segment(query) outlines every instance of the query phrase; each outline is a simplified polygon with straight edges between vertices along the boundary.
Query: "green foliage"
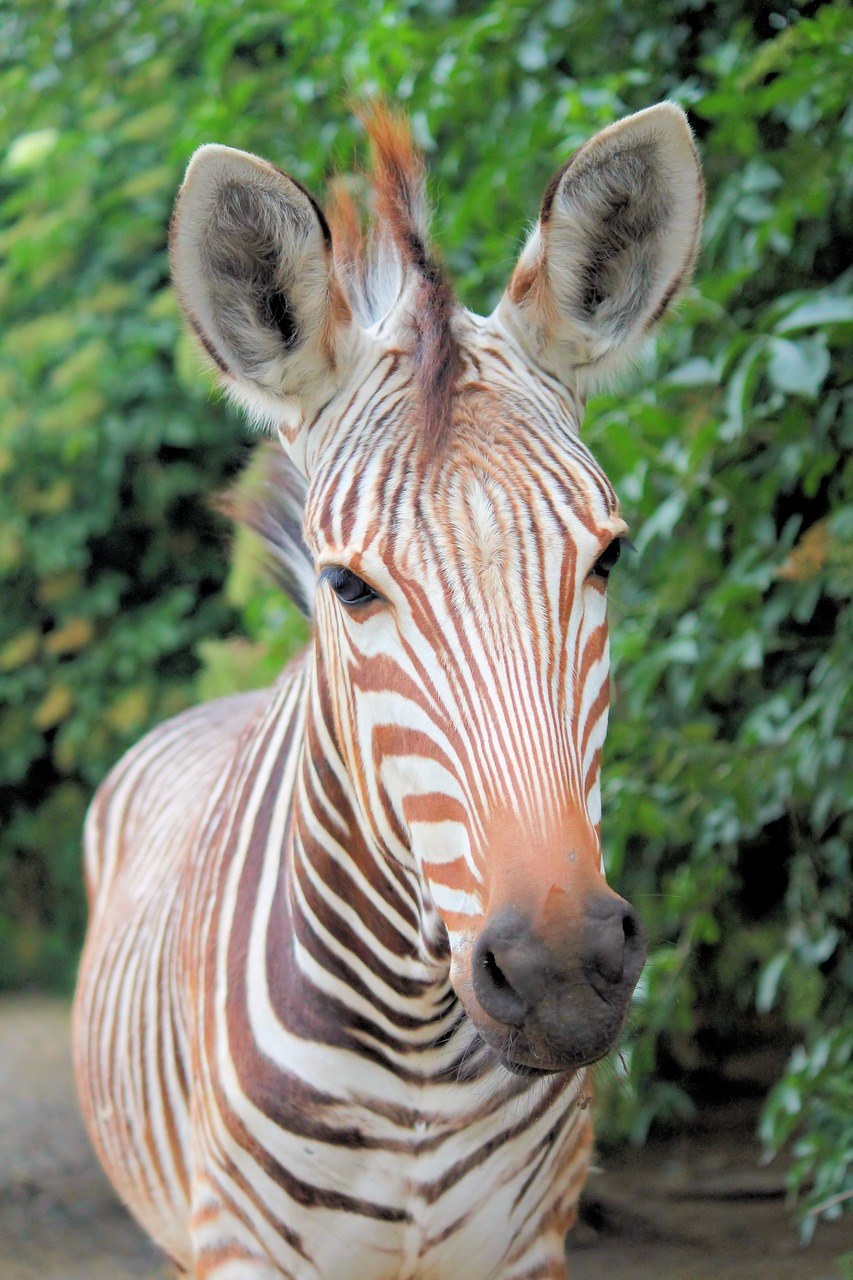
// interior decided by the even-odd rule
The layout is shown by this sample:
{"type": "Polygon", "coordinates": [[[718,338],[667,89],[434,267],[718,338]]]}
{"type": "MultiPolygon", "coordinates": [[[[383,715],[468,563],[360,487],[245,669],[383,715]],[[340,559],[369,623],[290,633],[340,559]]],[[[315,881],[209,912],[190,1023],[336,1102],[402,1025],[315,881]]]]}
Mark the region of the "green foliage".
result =
{"type": "MultiPolygon", "coordinates": [[[[853,308],[839,250],[849,152],[839,128],[847,103],[843,71],[850,44],[849,19],[831,7],[757,48],[742,29],[698,63],[708,84],[692,88],[692,112],[704,131],[703,152],[711,195],[700,285],[683,309],[685,324],[664,336],[639,391],[600,398],[590,410],[588,439],[617,485],[636,531],[637,562],[616,584],[613,639],[617,694],[604,771],[604,808],[610,873],[637,900],[658,943],[636,1001],[636,1031],[622,1067],[631,1091],[612,1090],[616,1121],[642,1139],[651,1121],[681,1117],[690,1109],[682,1088],[689,1073],[719,1063],[765,1023],[804,1039],[766,1113],[762,1133],[773,1150],[797,1132],[791,1186],[804,1194],[804,1230],[812,1230],[817,1209],[850,1185],[849,1107],[851,1086],[849,917],[850,757],[843,726],[849,722],[853,513],[849,501],[850,418],[844,366],[853,308]],[[827,1055],[825,1028],[842,1024],[830,1069],[811,1069],[827,1055]],[[682,1069],[661,1078],[660,1050],[682,1069]],[[777,1100],[799,1098],[796,1121],[777,1100]]],[[[823,1212],[841,1212],[840,1199],[823,1212]]]]}
{"type": "Polygon", "coordinates": [[[853,1161],[853,1079],[850,1068],[853,1057],[853,1027],[846,1025],[821,1034],[807,1050],[801,1046],[794,1051],[784,1078],[771,1093],[762,1118],[761,1135],[770,1152],[774,1154],[786,1143],[792,1143],[794,1160],[789,1173],[789,1185],[793,1193],[802,1197],[801,1231],[806,1241],[812,1237],[818,1217],[838,1218],[853,1195],[851,1187],[851,1165],[853,1161]]]}
{"type": "Polygon", "coordinates": [[[382,90],[409,110],[440,196],[436,233],[464,300],[482,311],[495,304],[546,179],[580,141],[617,116],[670,95],[690,109],[706,167],[710,202],[699,283],[628,388],[590,404],[585,434],[620,493],[639,554],[613,577],[616,696],[604,772],[604,834],[611,879],[640,907],[654,942],[619,1080],[605,1087],[601,1121],[641,1139],[651,1124],[688,1115],[696,1072],[722,1069],[727,1054],[772,1032],[796,1052],[764,1115],[767,1146],[796,1143],[792,1179],[813,1224],[826,1201],[844,1194],[849,1133],[849,827],[844,826],[850,774],[842,728],[849,711],[851,537],[845,356],[853,314],[842,231],[849,225],[851,16],[847,6],[659,0],[652,4],[439,0],[273,2],[80,0],[63,7],[22,0],[5,23],[0,67],[0,302],[8,325],[0,363],[0,569],[6,578],[0,630],[0,982],[67,980],[82,921],[77,832],[86,797],[104,770],[145,727],[193,698],[268,680],[299,639],[299,624],[271,588],[261,588],[242,535],[226,599],[223,534],[205,503],[240,462],[239,427],[211,392],[180,332],[165,260],[165,224],[185,159],[201,141],[223,141],[265,154],[318,190],[331,162],[349,169],[360,145],[345,96],[382,90]]]}

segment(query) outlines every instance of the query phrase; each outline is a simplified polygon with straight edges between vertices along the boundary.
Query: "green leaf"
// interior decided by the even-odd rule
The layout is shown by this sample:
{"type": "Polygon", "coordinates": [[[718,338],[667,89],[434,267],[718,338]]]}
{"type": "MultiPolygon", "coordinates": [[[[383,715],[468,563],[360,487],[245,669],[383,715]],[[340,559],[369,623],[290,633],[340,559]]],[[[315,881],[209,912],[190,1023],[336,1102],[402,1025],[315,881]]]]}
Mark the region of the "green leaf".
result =
{"type": "Polygon", "coordinates": [[[810,339],[802,339],[796,342],[781,338],[770,339],[770,355],[767,368],[770,381],[778,390],[791,394],[796,394],[815,399],[829,371],[830,357],[823,335],[810,339]]]}
{"type": "Polygon", "coordinates": [[[780,981],[791,956],[786,952],[779,952],[763,970],[759,979],[756,994],[756,1006],[759,1012],[766,1013],[772,1009],[776,1001],[780,981]]]}
{"type": "Polygon", "coordinates": [[[843,297],[835,295],[825,295],[799,305],[776,323],[775,330],[781,334],[795,333],[804,330],[837,324],[853,323],[853,297],[843,297]]]}
{"type": "Polygon", "coordinates": [[[54,128],[45,128],[17,136],[7,149],[4,165],[5,170],[11,174],[20,175],[37,170],[48,158],[59,140],[59,131],[54,128]]]}

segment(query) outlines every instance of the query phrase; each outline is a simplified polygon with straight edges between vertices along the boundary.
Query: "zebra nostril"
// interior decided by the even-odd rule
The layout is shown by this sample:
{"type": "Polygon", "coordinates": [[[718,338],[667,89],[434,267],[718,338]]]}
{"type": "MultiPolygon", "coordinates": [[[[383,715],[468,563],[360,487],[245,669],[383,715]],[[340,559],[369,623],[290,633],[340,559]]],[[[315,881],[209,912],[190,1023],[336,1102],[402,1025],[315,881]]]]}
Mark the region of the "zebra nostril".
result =
{"type": "Polygon", "coordinates": [[[475,949],[472,978],[475,993],[480,1004],[489,1016],[504,1024],[517,1027],[523,1023],[527,1008],[527,1004],[507,976],[497,957],[495,950],[482,940],[475,949]]]}
{"type": "Polygon", "coordinates": [[[646,941],[645,932],[637,914],[630,905],[626,903],[626,908],[622,923],[624,942],[624,969],[626,978],[632,985],[637,979],[645,961],[646,953],[646,941]]]}
{"type": "Polygon", "coordinates": [[[614,896],[600,896],[589,903],[587,910],[583,956],[584,968],[590,983],[599,994],[608,999],[616,992],[632,986],[637,978],[645,956],[644,933],[635,912],[627,902],[614,896]]]}
{"type": "Polygon", "coordinates": [[[511,985],[500,968],[496,960],[492,951],[486,951],[483,957],[483,963],[495,988],[505,990],[512,990],[511,985]]]}

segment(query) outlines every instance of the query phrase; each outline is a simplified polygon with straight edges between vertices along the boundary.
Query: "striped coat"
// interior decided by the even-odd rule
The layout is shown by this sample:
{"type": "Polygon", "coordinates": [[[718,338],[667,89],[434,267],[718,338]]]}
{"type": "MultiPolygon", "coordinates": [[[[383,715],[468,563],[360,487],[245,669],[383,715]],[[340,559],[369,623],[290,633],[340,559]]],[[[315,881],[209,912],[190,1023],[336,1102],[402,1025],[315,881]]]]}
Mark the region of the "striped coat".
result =
{"type": "Polygon", "coordinates": [[[191,164],[173,225],[173,270],[188,322],[234,397],[276,426],[285,447],[245,512],[276,550],[293,594],[313,617],[313,644],[270,691],[235,696],[192,710],[155,730],[121,761],[99,791],[86,824],[86,875],[92,913],[75,1002],[74,1058],[83,1110],[96,1149],[119,1194],[183,1273],[215,1280],[535,1280],[564,1276],[563,1243],[591,1157],[588,1067],[613,1046],[644,957],[642,930],[631,908],[605,884],[600,841],[599,763],[608,709],[606,586],[626,528],[610,485],[577,435],[585,388],[657,320],[690,270],[702,201],[695,156],[681,112],[666,104],[604,130],[556,177],[498,312],[484,320],[458,308],[426,245],[421,168],[399,121],[374,113],[376,232],[365,247],[351,202],[340,192],[330,221],[303,189],[262,160],[206,147],[191,164]]]}

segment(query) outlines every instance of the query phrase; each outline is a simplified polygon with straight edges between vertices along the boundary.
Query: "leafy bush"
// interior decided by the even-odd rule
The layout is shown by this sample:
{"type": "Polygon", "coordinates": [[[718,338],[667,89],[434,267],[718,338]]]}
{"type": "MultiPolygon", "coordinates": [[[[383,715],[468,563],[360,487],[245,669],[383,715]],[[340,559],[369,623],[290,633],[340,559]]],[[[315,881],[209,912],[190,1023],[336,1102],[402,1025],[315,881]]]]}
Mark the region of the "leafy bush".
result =
{"type": "Polygon", "coordinates": [[[615,706],[604,771],[604,833],[611,877],[640,907],[655,941],[623,1062],[630,1089],[605,1086],[604,1133],[644,1135],[651,1124],[689,1113],[703,1073],[724,1074],[732,1055],[772,1037],[794,1056],[764,1115],[767,1146],[797,1141],[792,1178],[810,1211],[837,1212],[848,1186],[842,1118],[849,1115],[848,827],[843,722],[849,710],[851,543],[843,357],[852,315],[842,229],[849,225],[851,17],[846,6],[659,0],[652,4],[438,0],[369,0],[351,10],[336,0],[256,0],[252,3],[90,0],[55,7],[22,0],[6,21],[0,60],[0,300],[8,325],[0,365],[0,563],[5,579],[0,635],[0,981],[67,983],[83,921],[76,835],[87,796],[107,765],[150,724],[197,696],[266,680],[299,637],[298,624],[274,590],[259,587],[248,542],[241,536],[226,598],[224,532],[206,504],[245,453],[233,418],[212,395],[180,331],[166,270],[164,227],[189,152],[202,141],[223,141],[268,155],[317,190],[330,162],[349,169],[359,144],[345,92],[382,90],[408,108],[441,195],[436,232],[464,300],[483,311],[495,303],[548,174],[588,135],[615,117],[669,95],[690,109],[705,161],[710,199],[701,279],[627,391],[601,396],[589,407],[585,434],[621,494],[639,554],[614,585],[615,706]]]}
{"type": "Polygon", "coordinates": [[[819,1217],[838,1218],[851,1198],[850,1163],[853,1150],[853,1081],[849,1068],[853,1051],[853,1028],[847,1025],[819,1034],[808,1049],[799,1045],[794,1052],[784,1078],[773,1091],[766,1105],[761,1124],[761,1135],[770,1153],[774,1156],[785,1143],[792,1143],[794,1160],[788,1177],[791,1190],[801,1197],[801,1230],[805,1239],[810,1240],[819,1217]]]}

